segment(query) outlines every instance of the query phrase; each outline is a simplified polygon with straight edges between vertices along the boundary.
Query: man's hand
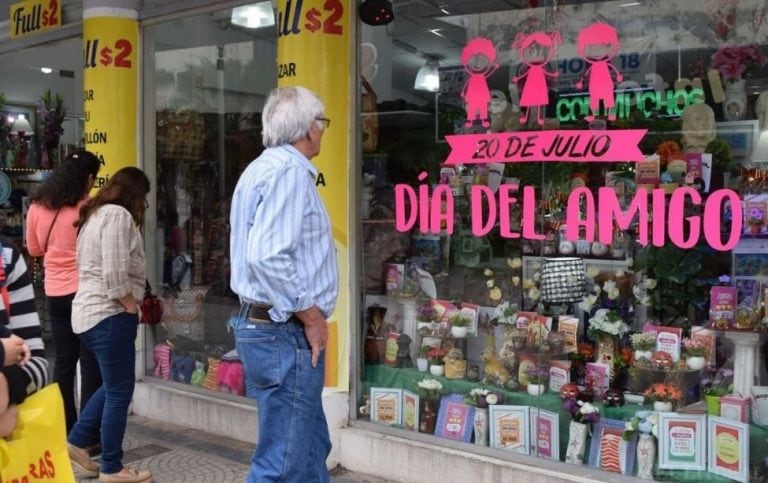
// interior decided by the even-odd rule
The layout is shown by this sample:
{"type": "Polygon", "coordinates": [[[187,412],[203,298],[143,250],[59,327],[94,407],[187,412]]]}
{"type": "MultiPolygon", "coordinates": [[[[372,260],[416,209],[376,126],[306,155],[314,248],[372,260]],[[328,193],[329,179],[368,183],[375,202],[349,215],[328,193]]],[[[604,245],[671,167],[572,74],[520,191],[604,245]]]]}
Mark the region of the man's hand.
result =
{"type": "Polygon", "coordinates": [[[313,306],[307,309],[294,314],[302,321],[307,339],[312,351],[312,366],[314,369],[317,365],[321,351],[324,350],[327,344],[328,335],[327,322],[317,306],[313,306]]]}
{"type": "Polygon", "coordinates": [[[3,345],[5,356],[3,363],[3,366],[10,366],[16,364],[24,365],[28,362],[31,356],[31,352],[26,343],[23,339],[15,335],[11,335],[10,337],[0,339],[3,345]]]}

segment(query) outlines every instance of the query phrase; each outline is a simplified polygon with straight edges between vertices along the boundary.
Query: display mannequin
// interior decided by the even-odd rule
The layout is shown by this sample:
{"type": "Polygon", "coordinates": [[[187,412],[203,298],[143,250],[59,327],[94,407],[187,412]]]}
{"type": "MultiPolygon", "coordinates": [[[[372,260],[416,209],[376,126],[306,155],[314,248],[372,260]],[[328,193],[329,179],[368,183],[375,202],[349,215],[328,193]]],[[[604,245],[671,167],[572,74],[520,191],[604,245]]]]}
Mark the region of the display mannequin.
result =
{"type": "Polygon", "coordinates": [[[708,143],[715,139],[715,118],[713,109],[706,104],[701,103],[691,105],[685,108],[682,115],[682,139],[683,151],[687,153],[702,153],[708,143]]]}

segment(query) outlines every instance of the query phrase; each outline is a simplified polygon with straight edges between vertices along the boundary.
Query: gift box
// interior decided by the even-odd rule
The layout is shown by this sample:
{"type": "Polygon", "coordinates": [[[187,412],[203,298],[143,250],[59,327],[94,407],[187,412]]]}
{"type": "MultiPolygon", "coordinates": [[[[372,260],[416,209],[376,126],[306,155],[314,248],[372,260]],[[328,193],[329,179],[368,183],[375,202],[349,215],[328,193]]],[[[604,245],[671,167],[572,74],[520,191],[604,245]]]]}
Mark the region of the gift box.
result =
{"type": "Polygon", "coordinates": [[[749,409],[750,403],[750,398],[743,397],[739,394],[732,394],[721,397],[720,416],[729,419],[735,420],[744,423],[750,423],[750,413],[749,409]]]}
{"type": "Polygon", "coordinates": [[[752,414],[755,423],[762,426],[768,426],[768,386],[753,386],[751,390],[752,394],[752,414]]]}

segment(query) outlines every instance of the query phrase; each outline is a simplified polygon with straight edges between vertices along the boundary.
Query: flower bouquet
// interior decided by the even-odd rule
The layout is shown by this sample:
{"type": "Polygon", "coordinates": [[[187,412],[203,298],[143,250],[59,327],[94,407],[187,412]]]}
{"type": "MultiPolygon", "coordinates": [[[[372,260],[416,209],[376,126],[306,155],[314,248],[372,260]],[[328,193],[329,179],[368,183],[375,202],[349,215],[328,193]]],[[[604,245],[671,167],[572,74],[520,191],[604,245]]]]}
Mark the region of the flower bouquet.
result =
{"type": "Polygon", "coordinates": [[[417,383],[419,396],[422,398],[432,400],[437,400],[439,397],[443,388],[442,384],[438,381],[434,379],[430,378],[425,378],[417,383]]]}
{"type": "Polygon", "coordinates": [[[447,350],[440,348],[436,348],[432,347],[427,353],[427,357],[429,360],[430,364],[435,365],[444,365],[444,359],[448,352],[447,350]]]}
{"type": "Polygon", "coordinates": [[[507,301],[504,301],[495,307],[494,313],[494,317],[498,325],[499,324],[508,324],[512,325],[516,324],[517,319],[518,305],[507,301]]]}
{"type": "Polygon", "coordinates": [[[725,46],[720,48],[711,58],[711,67],[718,70],[726,81],[738,81],[751,69],[764,65],[768,62],[768,58],[761,51],[757,44],[748,44],[750,45],[732,46],[725,46]]]}
{"type": "Polygon", "coordinates": [[[490,405],[501,404],[503,403],[503,394],[482,388],[473,388],[464,399],[465,403],[480,408],[486,408],[490,405]]]}
{"type": "MultiPolygon", "coordinates": [[[[59,94],[53,95],[49,89],[44,92],[37,106],[37,111],[39,114],[41,122],[41,129],[38,141],[43,152],[48,159],[49,163],[53,161],[51,158],[54,150],[58,149],[60,139],[64,131],[63,124],[66,114],[66,110],[63,105],[63,99],[59,94]]],[[[48,168],[51,166],[43,161],[44,168],[48,168]]]]}
{"type": "MultiPolygon", "coordinates": [[[[627,321],[633,316],[633,307],[627,298],[623,296],[615,280],[606,280],[601,287],[597,284],[593,285],[592,293],[588,295],[579,303],[579,307],[590,314],[588,334],[591,339],[600,340],[603,336],[620,337],[627,333],[630,329],[627,321]]],[[[624,276],[623,272],[620,276],[624,276]]]]}
{"type": "Polygon", "coordinates": [[[659,417],[657,413],[646,410],[636,411],[634,416],[626,423],[624,432],[623,433],[623,439],[627,441],[631,440],[635,435],[642,434],[650,434],[658,438],[658,429],[659,417]]]}
{"type": "Polygon", "coordinates": [[[580,401],[575,399],[565,399],[562,404],[562,409],[570,415],[573,421],[583,424],[589,424],[597,422],[600,417],[599,409],[594,405],[592,403],[580,401]]]}

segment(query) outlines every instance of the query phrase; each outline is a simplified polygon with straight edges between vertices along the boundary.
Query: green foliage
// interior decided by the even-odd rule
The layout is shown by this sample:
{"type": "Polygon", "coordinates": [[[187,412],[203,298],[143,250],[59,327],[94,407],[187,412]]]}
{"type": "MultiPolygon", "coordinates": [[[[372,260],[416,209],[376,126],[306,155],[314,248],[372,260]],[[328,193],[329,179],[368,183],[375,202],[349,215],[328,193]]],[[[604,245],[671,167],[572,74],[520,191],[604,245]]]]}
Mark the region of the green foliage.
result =
{"type": "Polygon", "coordinates": [[[689,310],[692,306],[701,309],[707,302],[707,284],[698,278],[702,269],[703,251],[699,248],[684,250],[669,244],[662,247],[647,246],[638,251],[635,261],[634,270],[646,270],[646,277],[657,280],[657,285],[651,294],[652,307],[656,310],[664,324],[687,327],[691,324],[688,320],[689,310]]]}
{"type": "Polygon", "coordinates": [[[714,168],[721,172],[734,172],[738,167],[738,163],[736,163],[732,157],[729,144],[720,138],[717,138],[710,142],[709,142],[705,148],[705,152],[712,154],[714,168]]]}

